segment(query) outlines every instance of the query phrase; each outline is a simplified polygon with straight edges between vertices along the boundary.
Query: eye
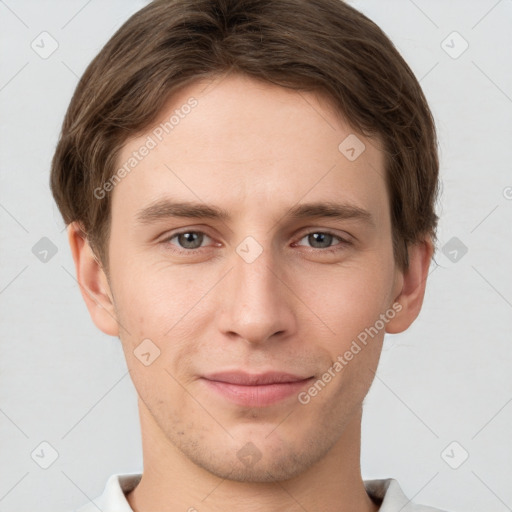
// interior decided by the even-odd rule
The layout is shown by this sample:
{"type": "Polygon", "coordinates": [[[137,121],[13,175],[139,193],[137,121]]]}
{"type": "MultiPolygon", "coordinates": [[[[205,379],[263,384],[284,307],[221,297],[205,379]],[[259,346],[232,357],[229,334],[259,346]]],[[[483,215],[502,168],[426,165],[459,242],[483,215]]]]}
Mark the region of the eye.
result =
{"type": "Polygon", "coordinates": [[[335,250],[344,246],[350,244],[350,242],[344,239],[339,236],[329,232],[317,231],[305,235],[299,240],[298,245],[303,245],[299,243],[306,239],[308,244],[315,249],[331,249],[335,250]],[[337,240],[339,242],[333,246],[331,244],[337,240]]]}
{"type": "Polygon", "coordinates": [[[179,249],[190,250],[199,249],[206,238],[211,240],[209,236],[202,232],[198,231],[184,231],[182,232],[176,233],[170,237],[164,240],[165,243],[169,243],[172,245],[177,245],[179,249]],[[172,242],[176,238],[177,243],[172,242]]]}

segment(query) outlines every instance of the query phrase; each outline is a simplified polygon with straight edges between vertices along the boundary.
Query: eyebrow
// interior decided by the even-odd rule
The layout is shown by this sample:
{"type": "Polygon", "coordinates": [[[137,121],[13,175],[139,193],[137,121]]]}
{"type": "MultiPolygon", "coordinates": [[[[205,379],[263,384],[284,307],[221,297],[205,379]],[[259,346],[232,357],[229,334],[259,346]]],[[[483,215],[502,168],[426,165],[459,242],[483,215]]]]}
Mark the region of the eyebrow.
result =
{"type": "MultiPolygon", "coordinates": [[[[162,199],[138,211],[136,215],[136,221],[140,224],[148,224],[176,217],[182,218],[205,219],[228,221],[231,216],[228,211],[216,206],[193,202],[176,202],[169,199],[162,199]]],[[[299,204],[291,208],[281,219],[297,220],[315,218],[332,218],[340,220],[357,220],[374,227],[376,222],[370,212],[353,204],[325,201],[299,204]]]]}

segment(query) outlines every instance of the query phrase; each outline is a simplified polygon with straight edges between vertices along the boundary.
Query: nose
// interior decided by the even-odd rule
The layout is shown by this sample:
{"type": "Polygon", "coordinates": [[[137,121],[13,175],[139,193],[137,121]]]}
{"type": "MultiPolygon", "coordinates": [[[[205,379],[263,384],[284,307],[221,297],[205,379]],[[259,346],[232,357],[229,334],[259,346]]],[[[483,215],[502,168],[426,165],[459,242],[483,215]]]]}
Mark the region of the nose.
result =
{"type": "Polygon", "coordinates": [[[289,278],[283,263],[278,263],[271,253],[271,249],[265,249],[254,261],[246,260],[238,254],[233,254],[231,270],[223,281],[222,291],[219,297],[218,327],[224,335],[234,339],[242,339],[251,344],[262,344],[269,340],[283,339],[290,336],[296,332],[296,318],[293,306],[293,294],[287,282],[289,278]]]}

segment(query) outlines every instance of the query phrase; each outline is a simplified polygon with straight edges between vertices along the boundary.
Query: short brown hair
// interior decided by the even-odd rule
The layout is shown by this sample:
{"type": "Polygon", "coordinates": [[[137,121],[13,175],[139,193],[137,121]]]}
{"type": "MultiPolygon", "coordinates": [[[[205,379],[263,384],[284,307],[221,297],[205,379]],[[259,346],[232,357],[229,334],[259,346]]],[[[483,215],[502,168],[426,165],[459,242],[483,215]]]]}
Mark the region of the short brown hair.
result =
{"type": "Polygon", "coordinates": [[[438,187],[438,160],[436,131],[433,117],[418,81],[391,41],[375,23],[341,0],[154,0],[127,20],[89,65],[79,83],[66,113],[51,169],[51,190],[66,224],[77,220],[107,269],[111,206],[110,193],[98,200],[93,192],[114,175],[119,151],[128,138],[139,134],[154,121],[173,92],[194,80],[234,72],[296,90],[321,92],[331,100],[353,129],[369,137],[380,137],[385,155],[386,179],[389,195],[395,260],[402,271],[408,267],[407,247],[429,234],[434,242],[438,218],[434,210],[438,187]]]}

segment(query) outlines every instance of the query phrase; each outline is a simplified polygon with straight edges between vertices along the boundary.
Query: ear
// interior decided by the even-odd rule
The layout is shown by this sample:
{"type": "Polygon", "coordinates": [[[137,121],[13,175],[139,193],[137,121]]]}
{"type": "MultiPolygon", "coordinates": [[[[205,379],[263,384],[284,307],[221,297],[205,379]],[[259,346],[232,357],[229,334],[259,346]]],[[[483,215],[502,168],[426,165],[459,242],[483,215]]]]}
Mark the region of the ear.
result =
{"type": "Polygon", "coordinates": [[[94,323],[102,332],[112,336],[119,336],[119,328],[114,305],[113,298],[108,280],[100,262],[94,253],[84,233],[77,222],[73,222],[67,227],[68,238],[75,266],[78,283],[80,287],[81,293],[94,323]]]}
{"type": "Polygon", "coordinates": [[[402,272],[398,271],[401,284],[401,288],[394,301],[401,306],[396,316],[386,324],[386,332],[392,334],[403,332],[410,326],[417,317],[422,307],[430,264],[434,249],[430,236],[417,243],[408,247],[409,263],[408,269],[402,272]]]}

